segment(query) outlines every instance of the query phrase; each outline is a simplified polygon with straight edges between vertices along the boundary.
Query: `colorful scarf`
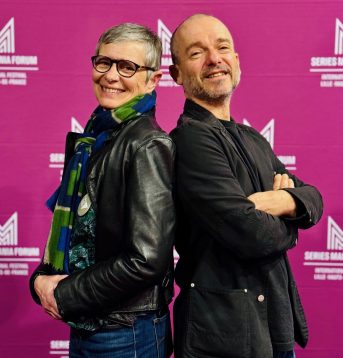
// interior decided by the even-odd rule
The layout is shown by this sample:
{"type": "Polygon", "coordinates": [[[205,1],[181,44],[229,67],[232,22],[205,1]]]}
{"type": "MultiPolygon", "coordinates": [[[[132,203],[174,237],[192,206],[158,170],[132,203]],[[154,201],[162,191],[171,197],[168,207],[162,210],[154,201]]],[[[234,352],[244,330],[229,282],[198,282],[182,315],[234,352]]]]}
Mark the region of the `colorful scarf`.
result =
{"type": "Polygon", "coordinates": [[[85,187],[88,160],[91,154],[100,149],[109,138],[110,133],[123,122],[137,118],[142,114],[150,110],[155,106],[156,100],[156,91],[151,93],[135,97],[123,105],[113,110],[106,110],[99,106],[95,110],[92,115],[85,128],[84,133],[79,136],[76,142],[73,155],[65,168],[61,184],[47,202],[47,206],[53,213],[53,217],[50,231],[44,254],[44,263],[49,264],[59,273],[69,273],[69,248],[71,235],[74,224],[76,212],[82,198],[86,193],[86,185],[85,187]]]}

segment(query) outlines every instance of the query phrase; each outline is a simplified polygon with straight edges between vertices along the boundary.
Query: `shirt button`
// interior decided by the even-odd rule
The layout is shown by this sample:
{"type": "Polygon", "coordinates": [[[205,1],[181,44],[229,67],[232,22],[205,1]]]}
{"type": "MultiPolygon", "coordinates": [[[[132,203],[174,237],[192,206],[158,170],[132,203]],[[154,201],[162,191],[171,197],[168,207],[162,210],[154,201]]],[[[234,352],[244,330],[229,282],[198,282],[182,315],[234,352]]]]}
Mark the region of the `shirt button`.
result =
{"type": "Polygon", "coordinates": [[[257,298],[257,299],[259,302],[263,302],[265,299],[264,295],[259,295],[257,298]]]}

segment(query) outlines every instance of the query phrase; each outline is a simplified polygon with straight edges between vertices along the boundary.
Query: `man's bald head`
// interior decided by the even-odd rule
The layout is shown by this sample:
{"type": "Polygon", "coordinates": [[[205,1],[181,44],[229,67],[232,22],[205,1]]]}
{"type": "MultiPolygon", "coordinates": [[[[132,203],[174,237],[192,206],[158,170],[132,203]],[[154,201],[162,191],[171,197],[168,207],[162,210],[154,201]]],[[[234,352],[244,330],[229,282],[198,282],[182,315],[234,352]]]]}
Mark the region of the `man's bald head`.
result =
{"type": "Polygon", "coordinates": [[[230,33],[225,24],[215,17],[207,14],[198,13],[190,16],[183,21],[174,31],[171,38],[170,47],[173,64],[179,64],[179,53],[180,49],[179,46],[180,38],[185,35],[186,35],[188,26],[201,26],[201,23],[211,21],[222,24],[227,30],[231,39],[232,43],[233,43],[232,37],[230,33]]]}
{"type": "Polygon", "coordinates": [[[171,50],[174,65],[169,66],[170,75],[178,85],[182,85],[186,98],[190,99],[206,108],[227,108],[233,91],[240,81],[240,76],[239,55],[235,52],[231,34],[225,24],[215,17],[203,14],[195,14],[183,21],[174,32],[171,41],[171,50]]]}

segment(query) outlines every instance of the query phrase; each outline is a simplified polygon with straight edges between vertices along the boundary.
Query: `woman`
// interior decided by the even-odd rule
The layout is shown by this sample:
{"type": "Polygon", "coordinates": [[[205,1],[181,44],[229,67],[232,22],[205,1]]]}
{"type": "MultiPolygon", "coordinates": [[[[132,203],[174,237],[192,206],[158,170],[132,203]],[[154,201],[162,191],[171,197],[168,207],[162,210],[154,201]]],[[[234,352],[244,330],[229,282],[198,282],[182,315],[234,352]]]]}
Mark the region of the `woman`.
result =
{"type": "Polygon", "coordinates": [[[172,271],[173,267],[172,250],[174,230],[174,209],[171,190],[172,186],[174,147],[170,139],[158,126],[154,117],[156,95],[154,90],[162,74],[160,70],[161,42],[155,34],[143,26],[126,23],[111,28],[101,35],[96,48],[96,54],[92,58],[94,92],[99,103],[81,136],[70,132],[67,137],[65,167],[61,185],[47,203],[54,213],[51,228],[42,262],[33,274],[30,281],[32,297],[54,318],[63,320],[71,326],[70,347],[70,357],[169,357],[170,327],[168,304],[172,297],[172,271]]]}

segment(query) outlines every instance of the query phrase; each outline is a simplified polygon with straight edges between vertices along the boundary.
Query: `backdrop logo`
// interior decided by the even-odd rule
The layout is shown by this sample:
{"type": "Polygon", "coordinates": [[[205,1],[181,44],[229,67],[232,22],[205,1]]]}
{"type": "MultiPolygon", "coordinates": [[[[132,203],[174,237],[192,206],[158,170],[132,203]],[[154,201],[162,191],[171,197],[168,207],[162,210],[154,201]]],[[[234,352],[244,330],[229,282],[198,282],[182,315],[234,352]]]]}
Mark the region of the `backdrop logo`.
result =
{"type": "Polygon", "coordinates": [[[343,250],[343,231],[338,225],[332,218],[332,217],[328,216],[328,222],[327,243],[327,249],[330,250],[343,250]]]}
{"type": "Polygon", "coordinates": [[[343,87],[343,46],[343,23],[336,17],[334,26],[332,26],[334,38],[334,56],[322,57],[311,57],[310,64],[311,62],[310,72],[316,73],[320,73],[320,86],[332,88],[336,87],[343,87]]]}
{"type": "MultiPolygon", "coordinates": [[[[260,133],[269,143],[272,149],[274,149],[274,140],[275,124],[275,120],[271,119],[264,127],[260,132],[260,133]]],[[[291,170],[296,170],[296,156],[294,155],[279,155],[278,157],[281,162],[285,165],[286,169],[291,170]]],[[[248,120],[245,117],[243,120],[243,124],[244,124],[251,127],[251,125],[248,120]]]]}
{"type": "Polygon", "coordinates": [[[29,262],[40,262],[40,252],[38,247],[22,247],[18,246],[18,213],[14,212],[6,222],[2,225],[0,225],[0,276],[28,276],[29,268],[29,262]]]}
{"type": "Polygon", "coordinates": [[[343,53],[343,26],[342,21],[341,23],[339,19],[336,19],[336,23],[335,40],[335,55],[342,55],[343,53]]]}
{"type": "Polygon", "coordinates": [[[162,44],[162,55],[171,55],[170,48],[170,43],[172,34],[165,24],[161,21],[163,20],[158,19],[158,36],[160,37],[162,44]]]}
{"type": "Polygon", "coordinates": [[[328,216],[327,221],[327,237],[326,250],[320,251],[305,251],[304,256],[304,266],[314,266],[313,276],[314,280],[324,280],[339,281],[343,280],[343,230],[331,216],[328,216]]]}
{"type": "Polygon", "coordinates": [[[50,347],[49,354],[55,357],[56,357],[56,355],[61,358],[66,357],[68,357],[69,345],[69,341],[67,340],[51,340],[50,343],[50,347]]]}
{"type": "Polygon", "coordinates": [[[11,18],[8,22],[3,28],[0,32],[0,53],[15,53],[15,45],[14,24],[14,18],[11,18]]]}
{"type": "MultiPolygon", "coordinates": [[[[65,156],[65,154],[63,153],[54,152],[49,154],[49,168],[54,169],[58,169],[59,171],[59,177],[60,181],[62,179],[65,156]]],[[[74,116],[72,116],[70,122],[71,127],[70,127],[72,132],[78,133],[82,133],[84,132],[84,128],[83,127],[74,116]]]]}
{"type": "Polygon", "coordinates": [[[77,133],[83,133],[84,131],[83,125],[82,127],[80,123],[79,123],[75,117],[71,117],[71,131],[77,133]]]}
{"type": "MultiPolygon", "coordinates": [[[[274,119],[271,119],[267,124],[260,132],[261,135],[264,136],[267,141],[268,141],[272,148],[274,148],[274,119]]],[[[248,120],[244,118],[243,120],[243,124],[244,124],[251,127],[251,125],[248,121],[248,120]]]]}
{"type": "Polygon", "coordinates": [[[175,267],[179,259],[179,255],[175,248],[173,250],[174,266],[175,267]]]}
{"type": "Polygon", "coordinates": [[[14,17],[12,17],[3,27],[0,31],[0,85],[27,86],[27,71],[38,71],[38,57],[34,55],[31,56],[16,54],[15,43],[15,26],[14,17]]]}
{"type": "Polygon", "coordinates": [[[173,87],[177,85],[171,77],[169,73],[169,66],[172,65],[172,59],[170,49],[170,43],[172,35],[171,31],[167,27],[162,21],[163,20],[158,19],[157,23],[158,31],[157,30],[158,35],[161,40],[162,44],[162,54],[161,63],[162,77],[159,82],[159,86],[164,87],[173,87]]]}
{"type": "Polygon", "coordinates": [[[17,212],[16,212],[11,215],[11,216],[5,223],[4,225],[0,225],[0,246],[8,246],[12,245],[14,246],[18,244],[18,217],[17,212]]]}

